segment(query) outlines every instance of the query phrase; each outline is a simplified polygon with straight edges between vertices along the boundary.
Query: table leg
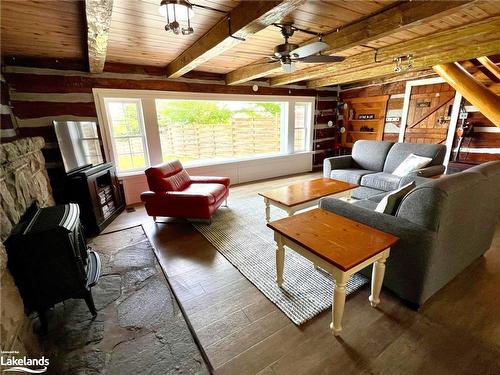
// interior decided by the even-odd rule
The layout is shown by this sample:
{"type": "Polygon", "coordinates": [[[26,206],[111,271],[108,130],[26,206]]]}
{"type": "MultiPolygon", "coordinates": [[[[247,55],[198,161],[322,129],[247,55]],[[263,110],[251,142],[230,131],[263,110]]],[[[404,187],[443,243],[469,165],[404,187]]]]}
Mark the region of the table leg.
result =
{"type": "Polygon", "coordinates": [[[380,294],[385,272],[385,267],[386,257],[382,257],[376,261],[373,265],[372,271],[371,290],[371,295],[368,297],[372,307],[376,307],[380,302],[380,294]]]}
{"type": "Polygon", "coordinates": [[[265,205],[265,209],[266,221],[268,224],[270,221],[270,203],[268,198],[264,198],[265,205]]]}
{"type": "Polygon", "coordinates": [[[276,252],[276,267],[277,277],[276,281],[279,287],[281,287],[283,283],[284,260],[285,252],[283,244],[280,236],[279,234],[276,240],[277,245],[276,252]]]}
{"type": "Polygon", "coordinates": [[[335,280],[336,284],[334,289],[332,305],[332,323],[330,324],[330,328],[335,336],[338,336],[342,330],[342,319],[344,310],[346,295],[346,286],[350,276],[344,276],[339,281],[335,280]]]}

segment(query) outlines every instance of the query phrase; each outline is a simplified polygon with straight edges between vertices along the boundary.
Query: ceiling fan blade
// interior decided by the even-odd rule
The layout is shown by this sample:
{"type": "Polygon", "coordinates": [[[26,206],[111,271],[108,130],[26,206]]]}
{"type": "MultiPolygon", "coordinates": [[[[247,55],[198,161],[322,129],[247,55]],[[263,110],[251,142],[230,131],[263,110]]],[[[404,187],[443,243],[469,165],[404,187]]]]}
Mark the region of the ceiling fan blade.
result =
{"type": "Polygon", "coordinates": [[[295,58],[303,58],[309,56],[314,55],[327,48],[330,46],[326,43],[318,41],[319,42],[314,42],[295,49],[290,52],[290,56],[294,57],[295,58]]]}
{"type": "Polygon", "coordinates": [[[314,56],[310,56],[300,59],[296,60],[303,63],[325,63],[336,62],[340,62],[345,60],[345,57],[341,56],[332,56],[316,55],[312,55],[314,56]]]}

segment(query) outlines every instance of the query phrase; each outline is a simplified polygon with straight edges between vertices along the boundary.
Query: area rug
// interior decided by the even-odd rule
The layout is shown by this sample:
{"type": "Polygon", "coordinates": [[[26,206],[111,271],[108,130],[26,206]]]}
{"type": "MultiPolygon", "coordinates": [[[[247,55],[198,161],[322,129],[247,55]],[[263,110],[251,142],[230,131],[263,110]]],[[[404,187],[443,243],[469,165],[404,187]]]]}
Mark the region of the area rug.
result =
{"type": "MultiPolygon", "coordinates": [[[[283,289],[279,288],[276,283],[275,254],[276,245],[273,236],[273,231],[266,226],[265,217],[265,207],[262,197],[256,196],[251,198],[231,200],[228,208],[220,208],[213,217],[211,225],[201,224],[194,224],[195,228],[247,278],[253,284],[297,325],[304,323],[331,306],[334,283],[331,276],[325,272],[315,269],[310,261],[292,251],[286,251],[283,289]]],[[[347,294],[351,294],[369,281],[363,275],[355,274],[347,284],[347,294]]],[[[275,220],[286,216],[285,212],[271,205],[271,219],[275,220]]]]}
{"type": "Polygon", "coordinates": [[[49,333],[41,338],[45,358],[49,358],[48,374],[104,374],[108,375],[163,374],[208,374],[209,371],[194,340],[155,255],[154,250],[140,225],[132,228],[101,235],[93,239],[90,244],[100,256],[102,263],[102,273],[97,285],[91,289],[98,314],[94,320],[83,300],[68,300],[55,306],[48,315],[49,323],[49,333]]]}

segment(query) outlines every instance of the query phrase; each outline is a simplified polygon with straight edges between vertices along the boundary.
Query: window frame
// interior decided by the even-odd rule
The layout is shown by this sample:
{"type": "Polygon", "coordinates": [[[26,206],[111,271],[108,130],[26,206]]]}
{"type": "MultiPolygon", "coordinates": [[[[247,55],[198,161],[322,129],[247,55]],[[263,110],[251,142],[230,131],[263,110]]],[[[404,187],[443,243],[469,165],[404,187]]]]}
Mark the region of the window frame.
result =
{"type": "Polygon", "coordinates": [[[130,173],[142,171],[150,165],[148,145],[145,128],[145,124],[141,99],[137,98],[132,98],[114,97],[105,97],[102,104],[105,111],[106,119],[106,126],[107,134],[109,134],[110,140],[107,144],[111,145],[111,152],[112,158],[108,160],[112,160],[120,174],[125,173],[130,173]],[[135,103],[138,109],[137,114],[139,123],[140,135],[134,136],[114,136],[110,114],[107,109],[107,103],[109,102],[135,103]],[[123,139],[138,138],[141,138],[144,152],[145,162],[145,166],[124,170],[126,171],[119,170],[116,160],[118,160],[118,152],[115,146],[114,140],[122,138],[123,139]]]}
{"type": "MultiPolygon", "coordinates": [[[[281,133],[280,152],[276,154],[262,155],[231,159],[224,161],[194,161],[185,163],[187,167],[193,167],[223,164],[227,162],[232,162],[261,159],[271,157],[302,153],[312,153],[315,105],[316,101],[315,96],[285,96],[263,95],[229,94],[199,93],[151,90],[140,90],[106,89],[94,88],[93,92],[99,123],[103,125],[101,133],[103,137],[106,159],[116,164],[116,155],[109,118],[105,101],[110,100],[129,100],[140,102],[139,108],[144,132],[143,138],[146,155],[146,168],[151,165],[163,163],[158,120],[156,110],[156,99],[179,100],[208,100],[262,102],[283,102],[285,109],[281,113],[282,123],[287,124],[281,133]],[[295,110],[295,103],[309,103],[307,116],[308,120],[306,126],[305,151],[294,152],[295,110]]],[[[119,176],[134,175],[143,170],[142,168],[133,170],[119,171],[119,176]]]]}

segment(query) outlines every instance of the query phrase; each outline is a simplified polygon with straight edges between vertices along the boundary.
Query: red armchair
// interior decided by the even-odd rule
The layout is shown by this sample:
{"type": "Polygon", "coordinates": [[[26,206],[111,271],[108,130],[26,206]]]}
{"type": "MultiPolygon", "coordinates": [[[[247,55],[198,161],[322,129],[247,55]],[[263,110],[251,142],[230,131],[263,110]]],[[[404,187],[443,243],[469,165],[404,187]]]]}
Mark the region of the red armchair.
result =
{"type": "Polygon", "coordinates": [[[162,164],[148,168],[145,172],[150,190],[141,194],[141,200],[145,203],[145,207],[148,215],[153,217],[156,222],[156,216],[169,217],[175,217],[210,220],[216,209],[227,199],[229,192],[230,178],[224,177],[189,176],[189,175],[178,160],[171,162],[162,164]]]}

